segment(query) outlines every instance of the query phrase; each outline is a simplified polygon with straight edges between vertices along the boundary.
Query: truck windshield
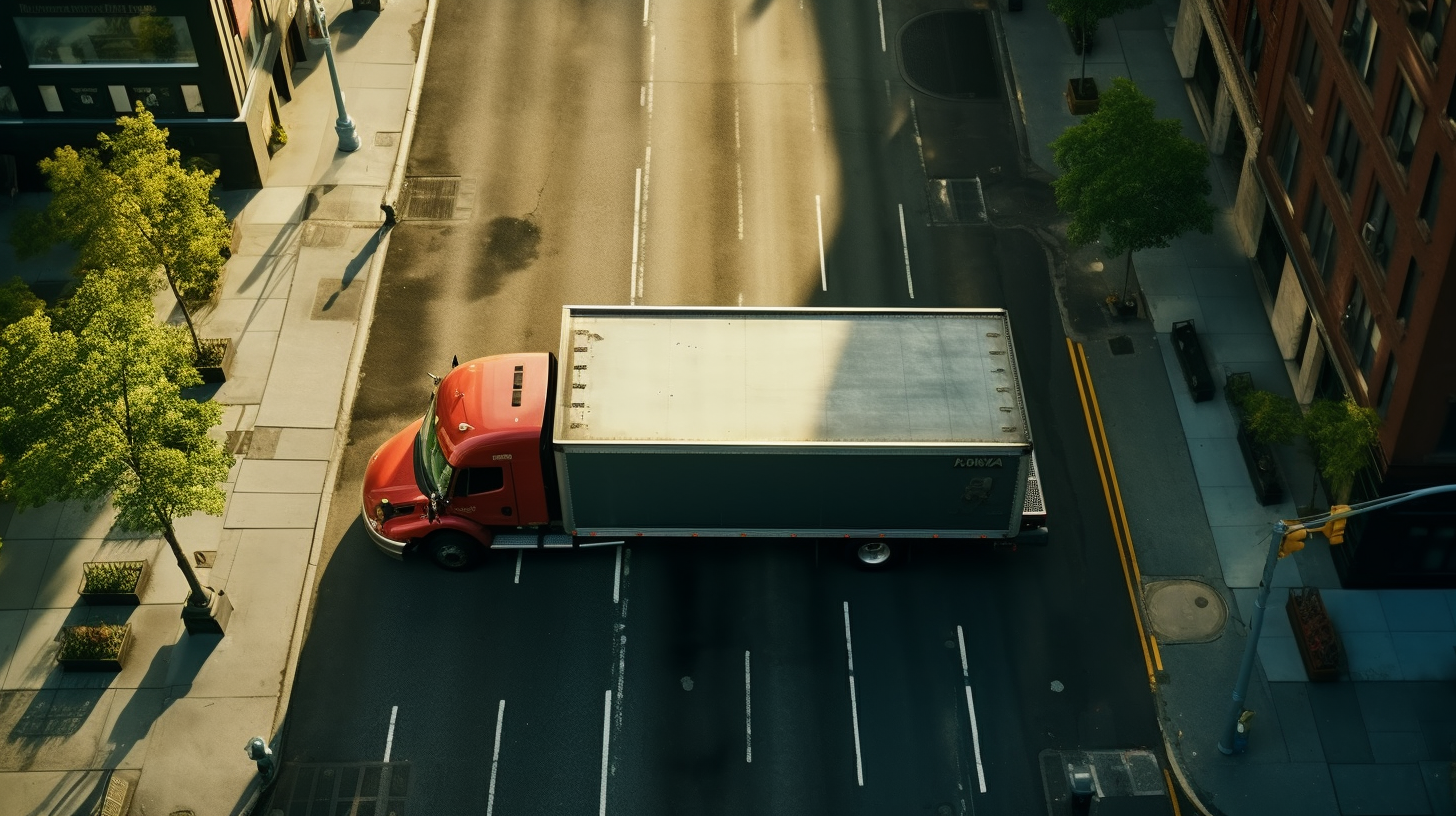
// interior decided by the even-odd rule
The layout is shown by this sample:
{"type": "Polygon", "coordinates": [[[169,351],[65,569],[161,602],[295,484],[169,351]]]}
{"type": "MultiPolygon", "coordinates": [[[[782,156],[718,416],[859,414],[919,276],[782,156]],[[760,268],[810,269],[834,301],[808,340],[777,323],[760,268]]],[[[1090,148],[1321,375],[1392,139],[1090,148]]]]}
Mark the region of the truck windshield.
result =
{"type": "Polygon", "coordinates": [[[443,496],[449,483],[453,470],[439,445],[436,429],[438,419],[435,409],[435,401],[433,397],[424,417],[417,440],[417,447],[422,465],[422,470],[428,483],[423,486],[427,492],[443,496]]]}

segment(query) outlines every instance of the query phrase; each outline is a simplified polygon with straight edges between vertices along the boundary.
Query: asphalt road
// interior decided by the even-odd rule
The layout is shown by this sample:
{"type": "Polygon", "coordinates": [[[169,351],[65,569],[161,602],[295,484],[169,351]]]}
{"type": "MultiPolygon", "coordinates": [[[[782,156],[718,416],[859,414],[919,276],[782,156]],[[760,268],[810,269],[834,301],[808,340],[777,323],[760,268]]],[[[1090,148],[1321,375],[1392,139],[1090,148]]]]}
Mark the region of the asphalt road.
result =
{"type": "Polygon", "coordinates": [[[1021,178],[1008,109],[1002,95],[953,101],[914,91],[902,76],[898,31],[931,6],[907,2],[848,0],[622,4],[441,0],[409,175],[460,177],[464,191],[457,220],[402,222],[392,234],[347,449],[328,521],[320,583],[291,701],[284,764],[408,762],[404,813],[1030,813],[1046,811],[1037,757],[1042,749],[1156,747],[1160,742],[1133,620],[1064,345],[1045,249],[1028,229],[1051,214],[1046,185],[1021,178]],[[373,551],[356,516],[363,464],[378,444],[425,409],[429,372],[484,353],[555,350],[563,303],[694,305],[1004,306],[1010,309],[1055,534],[1046,549],[999,552],[918,546],[896,571],[872,575],[846,565],[833,542],[659,543],[586,551],[499,553],[474,574],[447,574],[420,560],[398,564],[373,551]],[[927,178],[981,178],[992,224],[932,227],[927,178]]]}

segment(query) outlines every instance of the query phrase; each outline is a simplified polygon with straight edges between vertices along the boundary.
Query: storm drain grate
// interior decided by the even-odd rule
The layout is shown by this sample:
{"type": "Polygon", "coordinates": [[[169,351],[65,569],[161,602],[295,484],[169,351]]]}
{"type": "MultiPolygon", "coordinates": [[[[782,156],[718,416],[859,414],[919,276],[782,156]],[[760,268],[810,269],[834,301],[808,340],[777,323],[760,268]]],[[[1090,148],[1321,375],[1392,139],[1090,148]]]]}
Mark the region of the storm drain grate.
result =
{"type": "Polygon", "coordinates": [[[404,191],[405,202],[401,214],[401,218],[416,220],[452,220],[455,216],[455,208],[460,186],[460,177],[456,176],[446,177],[413,177],[406,180],[404,191]]]}
{"type": "Polygon", "coordinates": [[[1134,344],[1128,336],[1117,336],[1108,339],[1108,343],[1110,350],[1113,355],[1128,355],[1134,353],[1134,344]]]}
{"type": "Polygon", "coordinates": [[[242,455],[246,456],[249,452],[251,446],[253,435],[253,431],[230,431],[226,432],[226,441],[225,446],[228,452],[235,455],[242,455]]]}
{"type": "Polygon", "coordinates": [[[988,224],[987,212],[981,181],[978,177],[967,179],[929,179],[927,190],[932,225],[988,224]]]}
{"type": "Polygon", "coordinates": [[[262,812],[272,816],[333,816],[337,814],[372,814],[376,816],[404,816],[410,773],[409,762],[355,763],[283,764],[268,806],[262,812]]]}

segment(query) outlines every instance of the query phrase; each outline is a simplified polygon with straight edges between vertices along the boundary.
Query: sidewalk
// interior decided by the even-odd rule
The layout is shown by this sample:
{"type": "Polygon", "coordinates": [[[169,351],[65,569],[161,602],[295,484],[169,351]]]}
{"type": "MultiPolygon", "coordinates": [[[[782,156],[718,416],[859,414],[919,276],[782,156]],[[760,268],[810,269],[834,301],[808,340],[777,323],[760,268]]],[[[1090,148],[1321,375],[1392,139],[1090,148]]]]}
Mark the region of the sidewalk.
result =
{"type": "MultiPolygon", "coordinates": [[[[379,207],[395,169],[412,81],[416,81],[417,32],[427,0],[392,0],[382,13],[351,12],[347,2],[331,0],[333,38],[342,84],[363,145],[355,154],[337,153],[331,82],[321,47],[309,46],[309,61],[294,68],[295,96],[280,110],[290,141],[274,158],[270,185],[260,190],[218,192],[223,207],[241,226],[241,241],[225,267],[217,306],[198,314],[203,337],[232,337],[236,352],[228,382],[204,393],[227,407],[215,435],[235,453],[224,516],[180,519],[175,526],[185,550],[202,556],[201,581],[229,596],[235,609],[224,636],[186,635],[179,618],[186,585],[161,537],[132,537],[113,529],[114,511],[60,502],[22,513],[0,504],[0,788],[0,814],[91,814],[113,779],[127,783],[131,813],[243,814],[256,803],[259,776],[242,749],[253,735],[276,741],[301,641],[328,497],[362,351],[359,331],[388,241],[379,207]],[[63,674],[55,663],[56,635],[64,624],[131,621],[136,640],[119,674],[63,674]],[[152,576],[138,607],[86,607],[76,595],[83,561],[146,560],[152,576]]],[[[15,269],[43,295],[54,295],[70,273],[70,261],[64,249],[19,265],[7,242],[0,241],[0,268],[15,269]]],[[[44,195],[0,201],[0,233],[7,235],[17,209],[44,207],[44,195]]]]}
{"type": "MultiPolygon", "coordinates": [[[[1247,753],[1226,757],[1218,751],[1266,553],[1271,522],[1296,515],[1293,501],[1263,508],[1256,501],[1234,438],[1235,424],[1221,393],[1209,402],[1192,403],[1168,338],[1172,322],[1194,318],[1217,382],[1228,372],[1252,371],[1257,387],[1293,394],[1249,260],[1239,249],[1230,220],[1236,181],[1223,158],[1214,156],[1210,170],[1214,202],[1221,210],[1212,235],[1187,234],[1165,249],[1136,253],[1134,268],[1152,320],[1117,322],[1108,317],[1075,320],[1095,377],[1143,580],[1141,601],[1160,648],[1162,665],[1156,693],[1161,725],[1175,772],[1206,812],[1229,814],[1453,814],[1451,767],[1456,729],[1456,590],[1342,590],[1323,538],[1278,564],[1246,708],[1256,711],[1247,753]],[[1334,683],[1308,683],[1283,606],[1290,586],[1319,586],[1347,653],[1349,671],[1334,683]],[[1127,337],[1133,351],[1113,351],[1106,340],[1127,337]]],[[[1048,143],[1079,120],[1068,113],[1061,93],[1081,66],[1063,26],[1038,1],[1018,13],[1000,13],[1033,163],[1055,174],[1048,143]]],[[[1182,119],[1185,135],[1201,139],[1201,131],[1170,47],[1179,5],[1173,0],[1161,1],[1102,23],[1086,69],[1106,89],[1114,76],[1127,76],[1158,103],[1158,116],[1182,119]]],[[[1099,308],[1101,295],[1121,288],[1121,259],[1100,259],[1095,251],[1073,252],[1064,271],[1070,296],[1095,302],[1063,306],[1085,318],[1099,308]]],[[[1281,459],[1290,493],[1307,493],[1311,466],[1290,450],[1281,459]]]]}

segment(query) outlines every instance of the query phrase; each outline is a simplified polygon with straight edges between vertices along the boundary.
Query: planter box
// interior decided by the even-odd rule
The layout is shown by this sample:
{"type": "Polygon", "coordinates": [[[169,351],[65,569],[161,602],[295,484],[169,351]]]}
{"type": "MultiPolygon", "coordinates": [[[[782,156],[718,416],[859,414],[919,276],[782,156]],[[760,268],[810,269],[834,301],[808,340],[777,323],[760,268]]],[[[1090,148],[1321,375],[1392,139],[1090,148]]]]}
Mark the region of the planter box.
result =
{"type": "Polygon", "coordinates": [[[1097,112],[1099,105],[1099,95],[1094,78],[1089,77],[1084,80],[1069,79],[1065,92],[1065,96],[1069,111],[1074,115],[1086,115],[1097,112]]]}
{"type": "Polygon", "coordinates": [[[143,561],[129,561],[127,562],[86,562],[83,566],[83,578],[77,594],[89,605],[112,605],[135,606],[140,604],[140,597],[149,582],[150,565],[143,561]],[[130,592],[108,592],[86,591],[86,569],[96,564],[112,564],[120,566],[137,566],[141,569],[135,586],[130,592]]]}
{"type": "Polygon", "coordinates": [[[223,344],[224,348],[220,364],[207,366],[198,365],[197,370],[204,384],[219,384],[225,382],[230,368],[234,353],[233,342],[229,339],[205,339],[201,342],[223,344]]]}
{"type": "Polygon", "coordinates": [[[1286,608],[1297,646],[1309,680],[1313,682],[1329,682],[1338,679],[1342,654],[1342,648],[1337,634],[1323,604],[1318,588],[1290,589],[1286,608]]]}
{"type": "Polygon", "coordinates": [[[1258,442],[1241,422],[1237,431],[1237,440],[1253,487],[1260,504],[1266,506],[1280,503],[1284,497],[1283,489],[1279,469],[1271,448],[1258,442]]]}
{"type": "Polygon", "coordinates": [[[1208,365],[1195,330],[1193,319],[1173,323],[1171,336],[1177,358],[1184,375],[1186,383],[1195,402],[1210,400],[1214,394],[1214,385],[1208,365]]]}
{"type": "MultiPolygon", "coordinates": [[[[122,625],[124,634],[120,645],[112,656],[104,658],[73,658],[63,657],[58,651],[57,660],[64,671],[89,672],[95,672],[118,671],[122,670],[124,661],[132,643],[131,623],[122,625]]],[[[63,632],[67,629],[82,628],[86,627],[64,627],[63,632]]]]}

